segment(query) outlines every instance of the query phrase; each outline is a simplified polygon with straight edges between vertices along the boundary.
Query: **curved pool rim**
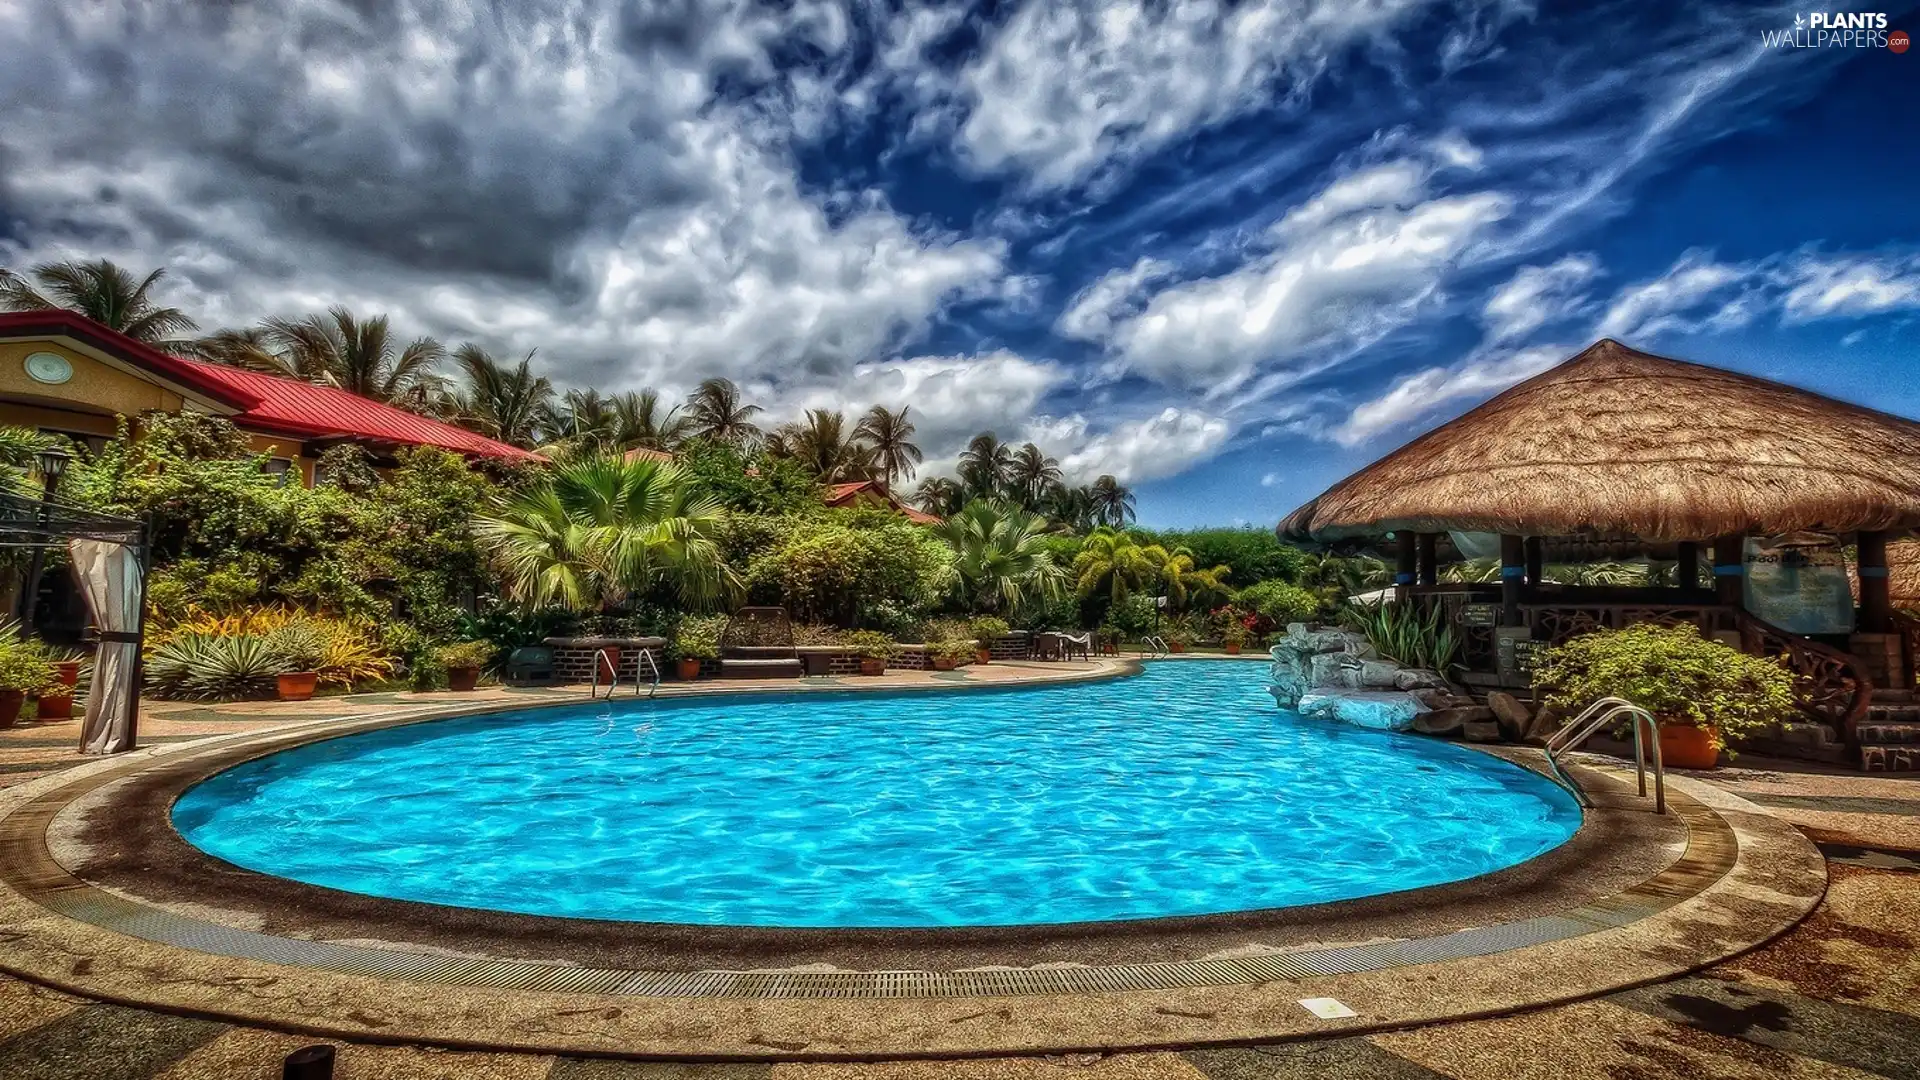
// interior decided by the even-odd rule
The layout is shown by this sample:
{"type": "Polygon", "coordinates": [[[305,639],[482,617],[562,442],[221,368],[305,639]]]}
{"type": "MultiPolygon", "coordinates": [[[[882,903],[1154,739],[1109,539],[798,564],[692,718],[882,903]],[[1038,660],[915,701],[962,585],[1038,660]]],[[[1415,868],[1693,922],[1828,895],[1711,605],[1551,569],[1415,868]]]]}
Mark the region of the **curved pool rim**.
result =
{"type": "MultiPolygon", "coordinates": [[[[1574,817],[1573,829],[1545,847],[1514,861],[1455,878],[1296,903],[1226,907],[1210,911],[1120,915],[1087,919],[895,924],[799,924],[631,918],[520,909],[348,889],[232,862],[185,835],[174,820],[175,803],[199,786],[253,762],[321,743],[397,728],[417,728],[504,713],[590,712],[605,704],[559,702],[456,709],[333,730],[247,753],[176,786],[164,804],[167,832],[195,855],[232,872],[328,894],[449,913],[462,912],[484,917],[609,926],[656,931],[743,935],[756,941],[768,936],[801,940],[820,935],[906,939],[949,936],[978,941],[1113,930],[1125,936],[1183,927],[1237,926],[1310,920],[1323,913],[1397,906],[1456,890],[1471,892],[1487,884],[1539,875],[1542,866],[1565,864],[1565,854],[1588,830],[1590,815],[1537,763],[1514,758],[1495,749],[1405,733],[1364,732],[1365,736],[1409,740],[1421,760],[1484,775],[1519,773],[1531,780],[1529,794],[1574,817]]],[[[698,689],[670,696],[679,704],[697,707],[697,698],[724,696],[730,701],[765,702],[803,699],[898,698],[929,694],[981,696],[1018,695],[1074,683],[1125,679],[1142,674],[1150,664],[1241,663],[1250,667],[1264,659],[1191,656],[1164,660],[1116,660],[1104,671],[1077,672],[1066,678],[987,685],[844,685],[698,689]]]]}

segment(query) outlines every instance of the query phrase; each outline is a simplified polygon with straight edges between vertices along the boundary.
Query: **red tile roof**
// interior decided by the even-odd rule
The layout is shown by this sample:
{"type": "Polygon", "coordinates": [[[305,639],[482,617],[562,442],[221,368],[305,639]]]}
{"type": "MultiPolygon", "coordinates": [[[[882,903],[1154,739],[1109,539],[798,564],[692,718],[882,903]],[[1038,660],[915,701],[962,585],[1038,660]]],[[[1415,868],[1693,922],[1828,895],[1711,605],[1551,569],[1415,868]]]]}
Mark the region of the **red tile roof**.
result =
{"type": "Polygon", "coordinates": [[[623,460],[630,463],[639,460],[651,460],[666,463],[677,461],[676,454],[651,448],[641,447],[636,447],[624,452],[623,460]]]}
{"type": "Polygon", "coordinates": [[[213,401],[240,410],[230,418],[242,426],[309,438],[355,438],[378,442],[432,446],[468,455],[517,460],[541,460],[528,451],[337,388],[169,355],[65,309],[0,314],[0,337],[52,336],[69,338],[213,401]]]}
{"type": "Polygon", "coordinates": [[[247,396],[253,403],[232,419],[243,426],[269,429],[307,437],[347,437],[402,444],[431,446],[470,455],[516,460],[539,460],[536,454],[484,436],[334,387],[319,385],[296,379],[199,361],[183,360],[202,379],[247,396]]]}
{"type": "Polygon", "coordinates": [[[823,500],[828,507],[844,507],[854,505],[856,499],[862,492],[870,492],[915,524],[938,524],[943,519],[918,510],[898,498],[885,486],[872,481],[862,481],[829,485],[823,495],[823,500]]]}

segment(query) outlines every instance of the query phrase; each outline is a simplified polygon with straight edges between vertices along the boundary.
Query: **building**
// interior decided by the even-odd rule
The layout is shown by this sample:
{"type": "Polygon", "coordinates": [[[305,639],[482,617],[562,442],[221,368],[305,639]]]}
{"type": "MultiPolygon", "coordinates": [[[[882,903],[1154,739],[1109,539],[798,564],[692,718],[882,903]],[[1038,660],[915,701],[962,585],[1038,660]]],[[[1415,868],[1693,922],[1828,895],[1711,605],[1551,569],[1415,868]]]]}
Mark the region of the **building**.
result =
{"type": "Polygon", "coordinates": [[[407,446],[433,446],[472,458],[514,461],[540,460],[527,451],[339,389],[284,377],[171,356],[66,310],[48,310],[0,315],[0,422],[64,435],[83,445],[99,446],[115,434],[118,417],[136,419],[145,412],[196,412],[227,418],[251,436],[252,449],[271,456],[272,465],[312,485],[316,461],[327,448],[343,443],[360,444],[380,460],[407,446]]]}
{"type": "Polygon", "coordinates": [[[868,507],[893,510],[916,524],[938,524],[943,519],[918,510],[900,499],[884,484],[872,480],[828,485],[823,490],[823,502],[830,508],[868,507]]]}

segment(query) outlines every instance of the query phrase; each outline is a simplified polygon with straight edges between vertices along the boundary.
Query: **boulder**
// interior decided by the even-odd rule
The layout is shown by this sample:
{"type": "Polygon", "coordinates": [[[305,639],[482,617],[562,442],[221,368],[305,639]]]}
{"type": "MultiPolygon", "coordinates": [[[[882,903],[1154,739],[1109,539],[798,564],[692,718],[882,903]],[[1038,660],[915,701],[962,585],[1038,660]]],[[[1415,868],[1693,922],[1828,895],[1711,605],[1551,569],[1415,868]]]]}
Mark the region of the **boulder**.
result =
{"type": "Polygon", "coordinates": [[[1502,741],[1499,722],[1494,721],[1467,722],[1462,725],[1462,733],[1467,741],[1477,743],[1496,743],[1502,741]]]}
{"type": "Polygon", "coordinates": [[[1412,691],[1433,689],[1438,690],[1447,689],[1450,684],[1440,675],[1430,670],[1411,668],[1402,668],[1396,673],[1394,685],[1397,689],[1412,691]]]}
{"type": "Polygon", "coordinates": [[[1509,741],[1518,741],[1526,736],[1532,724],[1532,711],[1511,694],[1503,691],[1494,691],[1488,695],[1487,703],[1500,727],[1502,737],[1509,741]]]}
{"type": "Polygon", "coordinates": [[[1416,732],[1431,735],[1449,735],[1459,732],[1466,723],[1485,723],[1492,719],[1491,712],[1483,707],[1469,706],[1465,707],[1451,707],[1423,712],[1415,716],[1410,729],[1416,732]]]}
{"type": "Polygon", "coordinates": [[[1361,687],[1371,689],[1398,689],[1405,690],[1410,688],[1397,686],[1397,677],[1402,670],[1397,663],[1385,660],[1364,660],[1359,663],[1358,674],[1358,682],[1361,687]]]}
{"type": "Polygon", "coordinates": [[[1406,692],[1333,689],[1322,688],[1308,693],[1300,699],[1297,710],[1303,716],[1336,721],[1374,730],[1404,731],[1411,729],[1415,717],[1424,711],[1422,706],[1406,692]]]}
{"type": "Polygon", "coordinates": [[[1323,687],[1355,689],[1359,687],[1357,670],[1361,662],[1343,653],[1335,652],[1315,655],[1311,657],[1309,668],[1309,679],[1314,687],[1323,687]]]}
{"type": "Polygon", "coordinates": [[[1527,741],[1546,741],[1564,725],[1565,721],[1551,706],[1543,705],[1535,711],[1531,724],[1524,735],[1527,741]]]}

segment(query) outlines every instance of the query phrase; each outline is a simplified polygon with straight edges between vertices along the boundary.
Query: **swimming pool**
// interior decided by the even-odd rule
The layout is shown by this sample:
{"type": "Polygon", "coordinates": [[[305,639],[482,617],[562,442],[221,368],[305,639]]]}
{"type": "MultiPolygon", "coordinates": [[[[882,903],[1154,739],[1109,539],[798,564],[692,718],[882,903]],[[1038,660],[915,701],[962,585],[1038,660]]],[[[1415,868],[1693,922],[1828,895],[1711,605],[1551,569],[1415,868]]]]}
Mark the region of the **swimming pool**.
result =
{"type": "Polygon", "coordinates": [[[1557,786],[1518,766],[1435,740],[1312,722],[1273,708],[1262,665],[1228,660],[1151,663],[1142,675],[1093,683],[957,692],[764,694],[531,710],[398,727],[311,744],[236,766],[189,789],[173,806],[174,826],[199,849],[248,869],[371,896],[543,915],[693,924],[810,927],[932,927],[1076,922],[1215,913],[1325,902],[1459,880],[1506,868],[1557,846],[1579,828],[1580,810],[1557,786]]]}

